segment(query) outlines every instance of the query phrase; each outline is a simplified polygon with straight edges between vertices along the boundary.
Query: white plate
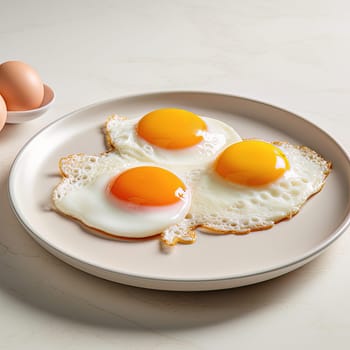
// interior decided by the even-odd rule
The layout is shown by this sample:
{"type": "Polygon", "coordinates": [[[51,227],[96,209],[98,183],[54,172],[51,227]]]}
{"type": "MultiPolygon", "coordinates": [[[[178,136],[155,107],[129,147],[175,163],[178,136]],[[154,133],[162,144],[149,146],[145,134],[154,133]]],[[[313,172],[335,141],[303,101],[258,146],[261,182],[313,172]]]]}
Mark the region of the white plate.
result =
{"type": "Polygon", "coordinates": [[[284,110],[259,102],[233,96],[212,93],[190,92],[168,92],[118,98],[83,108],[64,117],[45,128],[29,141],[18,155],[11,170],[9,188],[11,202],[18,218],[33,238],[54,255],[77,268],[106,279],[135,286],[168,290],[208,290],[235,287],[255,283],[281,275],[297,268],[314,258],[339,237],[349,224],[350,163],[347,154],[329,135],[304,119],[284,110]],[[104,139],[101,127],[108,115],[115,113],[131,117],[139,116],[154,109],[170,106],[184,108],[206,116],[217,118],[231,124],[243,138],[258,137],[269,141],[282,140],[309,146],[332,162],[334,167],[322,191],[308,201],[299,214],[291,220],[280,223],[271,229],[241,236],[233,235],[214,236],[199,233],[195,245],[178,245],[172,255],[162,253],[157,239],[144,242],[128,243],[103,239],[87,233],[77,224],[49,210],[51,190],[59,182],[58,167],[59,158],[68,154],[81,152],[95,154],[105,150],[104,139]]]}

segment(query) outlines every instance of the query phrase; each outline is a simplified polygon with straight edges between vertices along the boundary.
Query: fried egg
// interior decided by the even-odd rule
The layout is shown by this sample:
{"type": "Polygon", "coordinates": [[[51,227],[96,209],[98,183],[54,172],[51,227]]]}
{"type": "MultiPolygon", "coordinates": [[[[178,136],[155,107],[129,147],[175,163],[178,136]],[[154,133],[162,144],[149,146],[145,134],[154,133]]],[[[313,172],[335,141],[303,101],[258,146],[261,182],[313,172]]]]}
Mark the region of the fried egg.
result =
{"type": "Polygon", "coordinates": [[[197,175],[196,185],[192,195],[192,203],[189,215],[180,223],[164,231],[161,238],[166,245],[174,245],[181,238],[182,232],[198,228],[203,231],[215,233],[228,233],[245,234],[250,232],[269,228],[284,219],[288,219],[297,213],[305,202],[314,194],[320,191],[330,170],[331,164],[309,148],[279,142],[269,143],[258,140],[245,140],[229,146],[219,155],[211,167],[201,170],[197,175]]]}
{"type": "Polygon", "coordinates": [[[131,119],[115,116],[110,117],[105,124],[105,133],[110,149],[107,153],[96,156],[77,154],[62,158],[59,165],[63,179],[54,190],[52,196],[54,205],[57,211],[80,222],[84,227],[113,238],[140,239],[161,234],[161,242],[168,247],[181,243],[193,243],[196,239],[195,229],[216,234],[236,233],[241,234],[269,228],[282,220],[291,218],[311,196],[321,190],[332,165],[311,149],[282,142],[271,143],[259,140],[242,140],[235,130],[225,123],[210,118],[200,117],[190,112],[173,108],[156,110],[140,118],[131,119]]]}
{"type": "Polygon", "coordinates": [[[142,161],[150,161],[159,164],[191,164],[197,166],[204,166],[211,162],[216,156],[221,151],[228,145],[241,140],[241,138],[233,128],[222,122],[211,118],[201,117],[191,112],[179,109],[171,108],[154,110],[141,118],[129,119],[117,116],[113,116],[108,119],[105,125],[105,130],[107,141],[110,147],[118,152],[121,156],[142,161]]]}
{"type": "MultiPolygon", "coordinates": [[[[126,161],[114,153],[108,153],[98,156],[92,156],[81,154],[71,155],[60,160],[60,168],[63,178],[60,184],[54,189],[52,198],[55,207],[59,212],[77,220],[86,227],[114,237],[125,238],[143,238],[156,235],[175,224],[181,222],[189,210],[191,199],[190,191],[179,175],[168,169],[149,163],[144,163],[133,160],[126,161]]],[[[188,239],[184,234],[184,240],[188,239]]]]}

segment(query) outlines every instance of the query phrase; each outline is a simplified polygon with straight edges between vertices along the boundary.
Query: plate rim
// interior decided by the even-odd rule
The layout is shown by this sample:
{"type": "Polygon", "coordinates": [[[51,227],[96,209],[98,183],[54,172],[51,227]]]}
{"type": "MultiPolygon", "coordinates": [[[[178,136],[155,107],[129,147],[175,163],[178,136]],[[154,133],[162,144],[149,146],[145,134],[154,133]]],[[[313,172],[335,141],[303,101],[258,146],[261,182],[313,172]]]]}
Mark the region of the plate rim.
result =
{"type": "Polygon", "coordinates": [[[31,137],[27,141],[18,152],[10,167],[7,190],[10,206],[18,220],[34,240],[38,242],[45,250],[48,250],[57,257],[63,255],[81,264],[86,265],[94,269],[98,268],[105,272],[138,279],[151,281],[187,283],[231,281],[242,279],[247,279],[267,274],[285,270],[293,266],[300,266],[316,257],[325,250],[341,236],[350,225],[350,201],[348,204],[345,217],[339,224],[336,229],[331,232],[331,236],[313,248],[289,262],[273,267],[266,267],[251,273],[236,274],[229,276],[209,277],[205,278],[201,277],[186,277],[188,278],[150,276],[138,273],[131,273],[119,270],[111,269],[80,259],[65,252],[52,245],[35,232],[22,217],[15,203],[14,196],[14,174],[23,154],[27,148],[38,136],[54,126],[75,115],[95,107],[116,101],[131,98],[143,98],[156,96],[176,94],[195,94],[214,95],[223,97],[240,99],[252,103],[257,103],[289,114],[303,122],[308,124],[322,133],[336,145],[345,158],[350,170],[350,158],[349,154],[345,149],[335,138],[322,128],[305,118],[287,109],[256,99],[227,93],[195,90],[168,90],[164,91],[155,91],[123,95],[110,98],[95,102],[76,109],[63,115],[42,128],[31,137]],[[55,251],[57,255],[51,251],[55,251]]]}

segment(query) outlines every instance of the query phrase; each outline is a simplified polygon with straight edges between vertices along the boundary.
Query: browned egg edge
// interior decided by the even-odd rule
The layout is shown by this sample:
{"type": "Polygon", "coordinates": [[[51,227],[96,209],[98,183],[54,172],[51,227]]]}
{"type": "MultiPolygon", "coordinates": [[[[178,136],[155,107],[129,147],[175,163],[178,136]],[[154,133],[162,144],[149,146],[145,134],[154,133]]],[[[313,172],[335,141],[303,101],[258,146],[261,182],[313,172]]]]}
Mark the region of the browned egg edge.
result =
{"type": "Polygon", "coordinates": [[[109,122],[117,117],[121,120],[127,120],[128,118],[123,116],[111,115],[110,115],[105,122],[102,128],[102,130],[105,136],[105,143],[109,152],[117,149],[117,147],[112,141],[112,139],[109,132],[108,131],[108,127],[109,122]]]}

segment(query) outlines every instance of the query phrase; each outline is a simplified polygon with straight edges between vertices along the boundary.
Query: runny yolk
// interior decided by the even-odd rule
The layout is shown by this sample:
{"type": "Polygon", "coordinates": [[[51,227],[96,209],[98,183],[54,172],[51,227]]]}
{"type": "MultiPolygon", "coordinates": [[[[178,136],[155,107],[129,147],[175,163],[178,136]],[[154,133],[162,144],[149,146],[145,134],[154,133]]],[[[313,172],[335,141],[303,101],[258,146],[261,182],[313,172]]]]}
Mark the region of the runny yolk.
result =
{"type": "Polygon", "coordinates": [[[142,117],[138,123],[136,129],[138,135],[150,143],[159,147],[167,149],[180,149],[194,146],[203,140],[202,132],[207,130],[207,127],[204,121],[194,113],[184,110],[172,108],[165,109],[160,109],[149,113],[142,117]]]}
{"type": "Polygon", "coordinates": [[[288,160],[282,151],[271,143],[257,140],[246,140],[231,145],[225,149],[217,159],[215,169],[217,173],[227,180],[241,185],[252,186],[260,186],[268,184],[276,180],[284,174],[284,172],[290,168],[288,160]]]}
{"type": "Polygon", "coordinates": [[[141,166],[129,169],[123,172],[119,175],[111,180],[108,187],[108,192],[113,196],[121,200],[138,205],[149,206],[160,206],[174,204],[181,199],[186,189],[184,183],[173,173],[165,169],[153,166],[141,166]]]}

